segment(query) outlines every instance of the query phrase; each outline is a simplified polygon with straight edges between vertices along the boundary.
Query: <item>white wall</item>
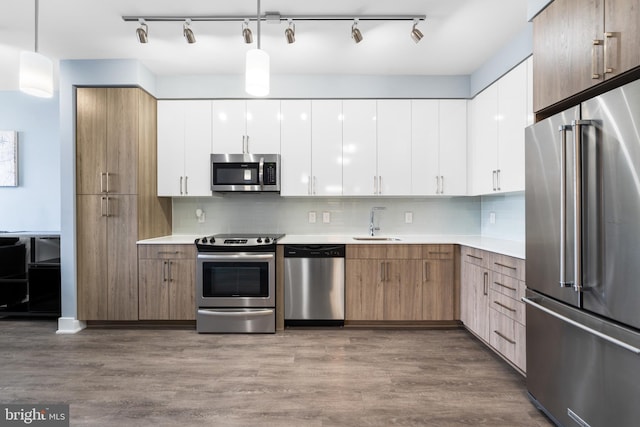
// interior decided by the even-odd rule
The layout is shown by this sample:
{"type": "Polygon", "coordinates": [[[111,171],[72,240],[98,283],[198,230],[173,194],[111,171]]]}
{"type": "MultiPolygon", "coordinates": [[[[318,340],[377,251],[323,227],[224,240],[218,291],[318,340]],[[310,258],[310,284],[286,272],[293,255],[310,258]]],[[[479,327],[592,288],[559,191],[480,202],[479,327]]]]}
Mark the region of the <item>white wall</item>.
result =
{"type": "Polygon", "coordinates": [[[60,154],[58,94],[49,99],[38,98],[15,91],[2,91],[0,95],[0,130],[11,130],[18,131],[18,187],[0,187],[0,230],[15,231],[50,231],[55,232],[60,230],[60,154]]]}

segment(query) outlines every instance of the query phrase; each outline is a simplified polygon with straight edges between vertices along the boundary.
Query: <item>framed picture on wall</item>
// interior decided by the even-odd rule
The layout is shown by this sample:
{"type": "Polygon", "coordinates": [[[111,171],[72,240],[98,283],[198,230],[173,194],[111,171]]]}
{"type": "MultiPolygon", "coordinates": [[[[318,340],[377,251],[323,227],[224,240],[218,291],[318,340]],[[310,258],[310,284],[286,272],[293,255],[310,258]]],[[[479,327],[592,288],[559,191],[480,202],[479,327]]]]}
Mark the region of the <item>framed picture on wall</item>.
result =
{"type": "Polygon", "coordinates": [[[0,187],[14,187],[18,186],[18,139],[16,131],[0,131],[0,187]]]}

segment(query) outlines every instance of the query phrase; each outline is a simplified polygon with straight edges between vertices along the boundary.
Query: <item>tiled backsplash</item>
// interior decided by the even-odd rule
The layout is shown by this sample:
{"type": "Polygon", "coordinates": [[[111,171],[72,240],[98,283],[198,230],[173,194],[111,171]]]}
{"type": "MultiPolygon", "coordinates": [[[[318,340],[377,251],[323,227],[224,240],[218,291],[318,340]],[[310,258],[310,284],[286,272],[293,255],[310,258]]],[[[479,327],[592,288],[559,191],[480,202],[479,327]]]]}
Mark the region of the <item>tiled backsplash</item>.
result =
{"type": "Polygon", "coordinates": [[[229,232],[279,232],[291,234],[345,234],[364,235],[368,233],[370,211],[375,205],[387,208],[376,212],[376,226],[381,227],[377,234],[456,234],[467,235],[480,233],[480,197],[463,197],[442,199],[431,198],[290,198],[265,194],[228,194],[220,197],[210,198],[173,198],[173,234],[205,234],[229,232]],[[196,215],[197,208],[205,212],[205,223],[198,223],[196,215]],[[413,223],[405,223],[405,212],[412,212],[413,223]],[[316,223],[309,223],[309,212],[316,212],[316,223]],[[331,222],[323,223],[323,212],[329,212],[331,222]]]}
{"type": "Polygon", "coordinates": [[[519,241],[525,241],[525,199],[524,192],[486,196],[482,196],[481,200],[481,235],[489,237],[500,238],[519,241]],[[495,217],[495,223],[491,222],[492,212],[495,217]]]}

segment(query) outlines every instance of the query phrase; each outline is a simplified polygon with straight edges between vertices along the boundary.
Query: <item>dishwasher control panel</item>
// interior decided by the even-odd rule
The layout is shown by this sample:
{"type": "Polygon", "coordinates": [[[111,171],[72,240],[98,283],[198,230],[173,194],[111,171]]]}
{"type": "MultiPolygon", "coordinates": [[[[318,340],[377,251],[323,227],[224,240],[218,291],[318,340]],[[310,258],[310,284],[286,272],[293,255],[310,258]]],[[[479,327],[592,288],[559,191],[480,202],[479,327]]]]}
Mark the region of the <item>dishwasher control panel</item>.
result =
{"type": "Polygon", "coordinates": [[[284,250],[284,256],[290,258],[341,258],[345,257],[345,245],[285,245],[284,250]]]}

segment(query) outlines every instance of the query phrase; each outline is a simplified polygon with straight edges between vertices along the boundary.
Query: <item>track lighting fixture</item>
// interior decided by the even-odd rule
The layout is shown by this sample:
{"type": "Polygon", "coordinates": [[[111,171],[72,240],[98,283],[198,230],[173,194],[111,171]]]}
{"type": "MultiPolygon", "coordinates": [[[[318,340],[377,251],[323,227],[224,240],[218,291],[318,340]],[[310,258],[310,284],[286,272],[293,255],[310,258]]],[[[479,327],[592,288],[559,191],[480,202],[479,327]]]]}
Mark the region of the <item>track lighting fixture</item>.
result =
{"type": "Polygon", "coordinates": [[[188,43],[191,44],[195,43],[196,41],[195,35],[190,27],[191,21],[191,19],[187,19],[183,25],[183,35],[188,43]]]}
{"type": "Polygon", "coordinates": [[[424,35],[423,34],[420,30],[416,28],[419,22],[416,18],[414,21],[413,27],[411,33],[410,32],[411,37],[416,44],[422,39],[424,35]]]}
{"type": "Polygon", "coordinates": [[[139,43],[145,44],[148,43],[148,27],[144,19],[139,19],[140,27],[137,28],[136,33],[139,43]]]}
{"type": "Polygon", "coordinates": [[[291,44],[295,42],[295,23],[294,25],[291,19],[289,19],[288,22],[288,27],[285,31],[285,36],[288,44],[291,44]]]}
{"type": "Polygon", "coordinates": [[[243,24],[242,34],[245,44],[249,44],[253,43],[253,38],[251,29],[249,27],[249,19],[245,19],[244,23],[243,24]]]}
{"type": "Polygon", "coordinates": [[[362,33],[361,32],[357,27],[358,23],[358,19],[354,19],[354,22],[351,29],[351,36],[355,42],[356,43],[360,43],[363,39],[362,33]]]}
{"type": "Polygon", "coordinates": [[[19,87],[22,92],[38,97],[49,98],[53,96],[53,64],[51,60],[38,52],[38,29],[39,7],[39,1],[35,0],[35,28],[34,51],[21,51],[20,56],[19,87]]]}

